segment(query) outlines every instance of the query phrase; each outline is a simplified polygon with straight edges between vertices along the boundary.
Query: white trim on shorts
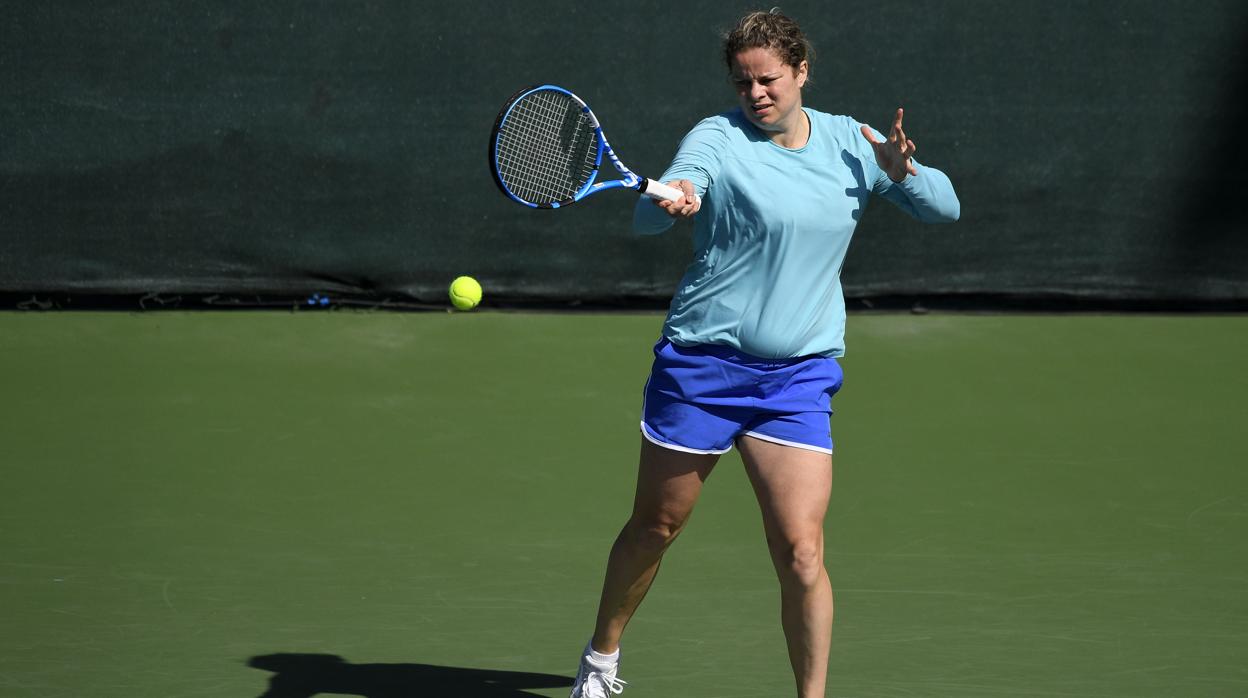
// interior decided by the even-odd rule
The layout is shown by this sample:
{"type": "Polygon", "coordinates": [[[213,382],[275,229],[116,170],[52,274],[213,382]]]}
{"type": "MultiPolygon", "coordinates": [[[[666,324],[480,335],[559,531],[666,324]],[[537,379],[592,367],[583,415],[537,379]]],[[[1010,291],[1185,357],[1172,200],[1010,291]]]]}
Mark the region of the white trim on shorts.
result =
{"type": "Polygon", "coordinates": [[[742,436],[750,436],[762,440],[782,445],[822,453],[832,455],[834,450],[803,443],[785,440],[755,432],[744,432],[742,436]]]}
{"type": "Polygon", "coordinates": [[[720,455],[726,453],[731,450],[732,446],[721,450],[700,450],[673,444],[659,440],[656,436],[652,435],[650,429],[643,420],[640,422],[641,432],[644,438],[654,444],[667,449],[694,454],[711,455],[720,455]]]}

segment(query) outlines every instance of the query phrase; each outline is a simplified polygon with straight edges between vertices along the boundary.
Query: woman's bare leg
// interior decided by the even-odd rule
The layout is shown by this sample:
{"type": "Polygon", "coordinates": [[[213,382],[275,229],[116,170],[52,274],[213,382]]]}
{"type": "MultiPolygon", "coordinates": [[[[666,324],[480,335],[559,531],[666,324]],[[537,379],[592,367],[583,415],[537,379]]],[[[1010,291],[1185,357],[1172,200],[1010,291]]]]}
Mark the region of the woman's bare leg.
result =
{"type": "Polygon", "coordinates": [[[704,483],[720,456],[713,454],[692,454],[657,446],[643,437],[633,513],[615,541],[610,553],[592,645],[600,653],[610,654],[618,648],[621,635],[652,584],[664,553],[685,526],[704,483]]]}
{"type": "Polygon", "coordinates": [[[823,523],[831,493],[832,463],[830,454],[781,445],[747,436],[738,439],[738,446],[760,505],[768,546],[781,586],[781,615],[799,698],[824,698],[833,617],[833,595],[824,563],[823,523]]]}

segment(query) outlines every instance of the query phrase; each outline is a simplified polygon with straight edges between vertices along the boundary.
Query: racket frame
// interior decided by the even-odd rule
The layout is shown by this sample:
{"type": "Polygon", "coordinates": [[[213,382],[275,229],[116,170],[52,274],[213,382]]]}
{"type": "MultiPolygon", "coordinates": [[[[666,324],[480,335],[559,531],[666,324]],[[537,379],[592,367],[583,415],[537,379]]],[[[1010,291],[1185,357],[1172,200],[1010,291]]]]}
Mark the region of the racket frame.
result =
{"type": "Polygon", "coordinates": [[[630,188],[657,200],[678,200],[683,192],[657,181],[635,174],[622,163],[607,140],[596,116],[584,100],[565,88],[550,83],[525,87],[512,95],[498,114],[489,139],[489,163],[494,182],[504,194],[514,201],[532,208],[556,209],[570,205],[601,191],[617,188],[630,188]],[[568,96],[579,106],[594,131],[597,144],[597,152],[592,170],[584,185],[569,198],[561,201],[539,204],[527,201],[512,193],[500,175],[498,164],[498,143],[501,129],[507,118],[518,103],[532,93],[545,90],[555,91],[568,96]],[[623,178],[603,181],[596,181],[601,169],[604,153],[623,178]]]}

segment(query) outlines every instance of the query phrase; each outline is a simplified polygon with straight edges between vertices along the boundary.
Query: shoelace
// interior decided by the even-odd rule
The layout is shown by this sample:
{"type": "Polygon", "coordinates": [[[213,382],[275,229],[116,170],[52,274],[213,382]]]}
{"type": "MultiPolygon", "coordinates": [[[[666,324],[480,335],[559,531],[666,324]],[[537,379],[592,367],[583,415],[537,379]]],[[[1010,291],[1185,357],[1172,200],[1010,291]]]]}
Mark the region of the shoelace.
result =
{"type": "Polygon", "coordinates": [[[586,687],[590,686],[592,681],[597,678],[601,687],[605,690],[617,695],[623,692],[626,682],[617,678],[612,674],[606,674],[598,672],[590,672],[586,677],[586,687]]]}

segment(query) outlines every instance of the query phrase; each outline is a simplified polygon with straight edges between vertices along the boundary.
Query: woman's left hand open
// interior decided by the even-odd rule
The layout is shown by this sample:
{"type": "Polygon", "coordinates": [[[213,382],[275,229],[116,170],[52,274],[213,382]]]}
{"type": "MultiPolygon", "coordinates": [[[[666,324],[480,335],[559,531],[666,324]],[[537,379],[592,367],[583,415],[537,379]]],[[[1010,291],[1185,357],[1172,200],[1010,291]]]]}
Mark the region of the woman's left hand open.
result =
{"type": "Polygon", "coordinates": [[[889,135],[885,141],[876,141],[870,128],[864,124],[860,130],[873,147],[878,166],[887,173],[892,181],[901,182],[907,174],[918,175],[911,158],[916,150],[915,143],[907,138],[902,127],[904,109],[898,108],[889,135]]]}

